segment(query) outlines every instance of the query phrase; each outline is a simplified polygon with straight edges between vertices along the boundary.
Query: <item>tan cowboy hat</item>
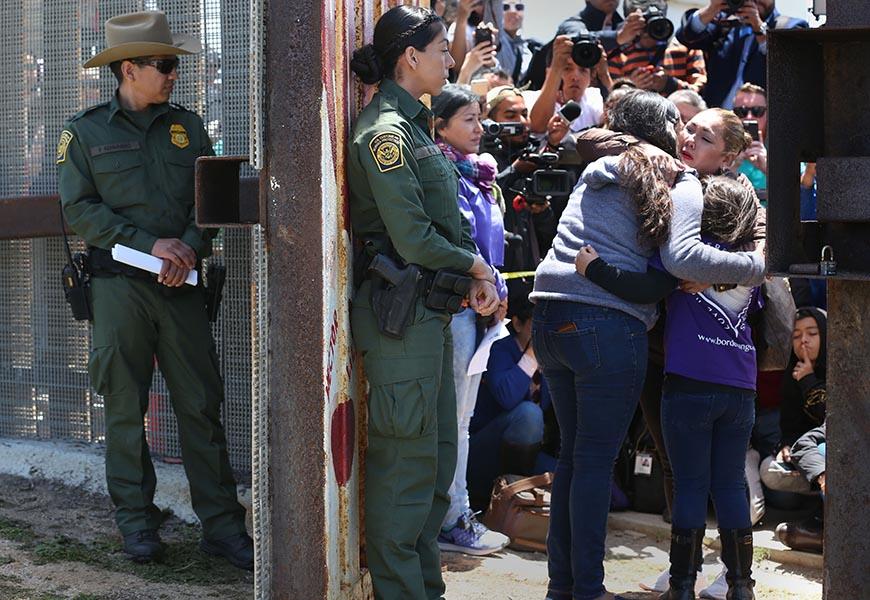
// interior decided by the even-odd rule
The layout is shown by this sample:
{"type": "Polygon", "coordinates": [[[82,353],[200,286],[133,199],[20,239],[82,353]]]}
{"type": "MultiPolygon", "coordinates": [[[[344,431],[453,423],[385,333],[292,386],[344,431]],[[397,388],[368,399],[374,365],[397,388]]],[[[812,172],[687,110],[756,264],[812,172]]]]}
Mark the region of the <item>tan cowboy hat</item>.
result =
{"type": "Polygon", "coordinates": [[[191,54],[200,52],[202,48],[200,41],[196,37],[186,34],[171,34],[165,13],[157,11],[148,11],[125,14],[111,18],[105,24],[107,48],[93,57],[84,64],[85,68],[99,67],[120,60],[146,56],[191,54]]]}

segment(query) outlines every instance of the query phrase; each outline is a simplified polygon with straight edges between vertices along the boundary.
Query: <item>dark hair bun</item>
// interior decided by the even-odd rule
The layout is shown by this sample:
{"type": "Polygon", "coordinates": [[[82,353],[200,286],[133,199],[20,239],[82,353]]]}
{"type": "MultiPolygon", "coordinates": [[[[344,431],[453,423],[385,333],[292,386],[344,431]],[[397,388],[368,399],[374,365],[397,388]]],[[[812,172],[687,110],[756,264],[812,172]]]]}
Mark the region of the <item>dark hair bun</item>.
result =
{"type": "Polygon", "coordinates": [[[353,72],[366,84],[375,84],[381,81],[384,75],[382,63],[373,45],[368,44],[354,51],[350,65],[353,72]]]}

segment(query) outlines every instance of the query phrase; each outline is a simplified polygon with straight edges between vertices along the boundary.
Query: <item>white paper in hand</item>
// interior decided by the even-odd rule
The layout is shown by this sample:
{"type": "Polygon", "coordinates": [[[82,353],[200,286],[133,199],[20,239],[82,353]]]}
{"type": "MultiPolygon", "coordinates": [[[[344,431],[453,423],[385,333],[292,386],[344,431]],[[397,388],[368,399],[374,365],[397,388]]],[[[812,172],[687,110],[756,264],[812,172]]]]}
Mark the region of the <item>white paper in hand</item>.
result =
{"type": "MultiPolygon", "coordinates": [[[[112,247],[112,258],[117,261],[155,274],[159,274],[162,268],[163,259],[142,252],[119,244],[112,247]]],[[[196,286],[198,281],[198,272],[191,269],[184,283],[194,286],[196,286]]]]}
{"type": "Polygon", "coordinates": [[[487,329],[480,344],[471,359],[467,371],[467,375],[470,376],[482,373],[486,370],[492,344],[496,341],[510,335],[506,327],[508,320],[504,320],[487,329]]]}

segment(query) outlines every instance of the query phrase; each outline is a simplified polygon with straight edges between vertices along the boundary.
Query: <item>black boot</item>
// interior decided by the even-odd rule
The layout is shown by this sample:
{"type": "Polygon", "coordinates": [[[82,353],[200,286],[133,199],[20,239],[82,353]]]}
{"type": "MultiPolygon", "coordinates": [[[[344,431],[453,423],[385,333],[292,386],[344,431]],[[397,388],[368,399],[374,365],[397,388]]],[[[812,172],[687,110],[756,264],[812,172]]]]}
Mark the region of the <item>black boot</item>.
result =
{"type": "Polygon", "coordinates": [[[722,560],[726,567],[726,580],[728,584],[727,600],[756,600],[753,589],[755,581],[751,579],[751,569],[753,558],[753,549],[752,528],[744,529],[719,529],[722,550],[721,554],[722,560]]]}
{"type": "Polygon", "coordinates": [[[217,540],[212,540],[202,537],[200,544],[200,549],[207,554],[223,557],[233,565],[241,569],[252,571],[254,570],[254,552],[252,540],[247,533],[241,533],[217,540]]]}
{"type": "Polygon", "coordinates": [[[161,558],[163,553],[163,546],[160,537],[156,530],[152,529],[146,529],[123,536],[123,551],[135,562],[142,563],[147,563],[161,558]]]}
{"type": "Polygon", "coordinates": [[[513,474],[527,476],[532,475],[541,447],[540,443],[529,445],[522,445],[503,442],[500,447],[499,462],[500,474],[513,474]]]}
{"type": "Polygon", "coordinates": [[[695,584],[698,568],[698,559],[705,529],[680,529],[672,528],[672,533],[670,549],[670,574],[669,589],[659,597],[659,600],[695,600],[695,584]]]}

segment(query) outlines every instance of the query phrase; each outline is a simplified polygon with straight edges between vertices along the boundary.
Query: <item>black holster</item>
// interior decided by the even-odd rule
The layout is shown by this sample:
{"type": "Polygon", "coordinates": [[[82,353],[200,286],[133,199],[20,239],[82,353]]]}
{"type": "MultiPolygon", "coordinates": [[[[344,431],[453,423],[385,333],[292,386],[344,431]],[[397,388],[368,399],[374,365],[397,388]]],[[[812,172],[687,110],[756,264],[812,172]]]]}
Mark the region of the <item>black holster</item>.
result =
{"type": "Polygon", "coordinates": [[[210,322],[216,322],[218,317],[220,306],[222,299],[222,292],[226,278],[226,266],[211,263],[208,267],[205,288],[205,303],[208,316],[210,322]]]}
{"type": "Polygon", "coordinates": [[[376,318],[379,331],[384,335],[396,339],[402,339],[406,328],[412,320],[417,299],[421,291],[422,274],[419,266],[411,264],[401,267],[385,254],[378,254],[372,260],[369,266],[369,272],[372,280],[371,297],[371,305],[376,318]]]}

